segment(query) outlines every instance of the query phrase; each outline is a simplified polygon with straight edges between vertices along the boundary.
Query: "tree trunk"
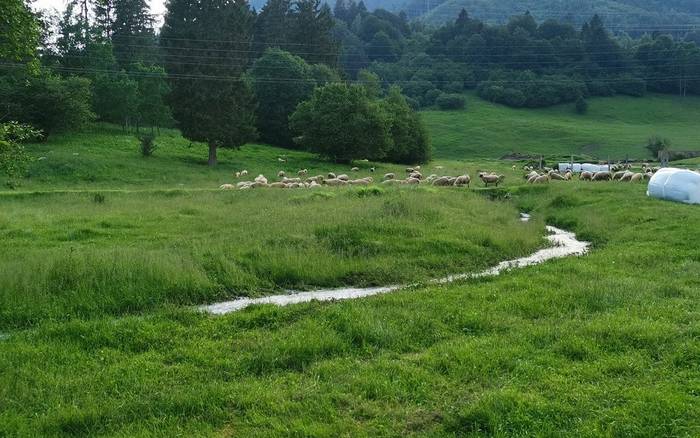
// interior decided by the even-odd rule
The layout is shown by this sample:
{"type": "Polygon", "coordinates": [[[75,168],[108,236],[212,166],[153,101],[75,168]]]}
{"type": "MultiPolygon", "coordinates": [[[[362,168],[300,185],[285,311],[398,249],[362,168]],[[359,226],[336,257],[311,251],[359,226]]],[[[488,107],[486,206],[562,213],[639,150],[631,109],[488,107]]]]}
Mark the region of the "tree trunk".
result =
{"type": "Polygon", "coordinates": [[[209,152],[208,165],[211,166],[215,166],[217,163],[217,146],[214,144],[210,143],[209,146],[209,152]]]}

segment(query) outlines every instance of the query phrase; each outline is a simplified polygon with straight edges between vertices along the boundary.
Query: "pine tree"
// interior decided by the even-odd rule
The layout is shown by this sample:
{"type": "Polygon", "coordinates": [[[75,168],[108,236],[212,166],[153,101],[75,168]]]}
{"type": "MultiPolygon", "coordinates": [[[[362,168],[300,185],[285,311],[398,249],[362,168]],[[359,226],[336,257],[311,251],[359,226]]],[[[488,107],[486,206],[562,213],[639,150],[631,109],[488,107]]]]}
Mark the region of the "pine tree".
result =
{"type": "Polygon", "coordinates": [[[114,20],[112,37],[115,54],[119,65],[127,70],[133,67],[137,62],[152,63],[156,50],[156,43],[153,18],[146,0],[114,0],[114,20]]]}
{"type": "Polygon", "coordinates": [[[96,35],[105,40],[111,40],[115,19],[115,2],[118,0],[94,0],[93,10],[94,18],[94,26],[96,35]]]}
{"type": "Polygon", "coordinates": [[[217,164],[217,148],[222,147],[237,148],[256,137],[255,122],[255,106],[252,91],[242,76],[249,62],[254,15],[244,0],[170,0],[161,36],[161,45],[166,57],[165,67],[171,81],[171,101],[174,118],[185,137],[190,140],[207,143],[209,150],[209,165],[217,164]],[[206,57],[208,61],[197,64],[192,62],[192,56],[206,57]]]}
{"type": "Polygon", "coordinates": [[[324,63],[332,67],[337,64],[339,49],[339,44],[333,39],[331,31],[335,25],[330,7],[326,4],[321,5],[320,0],[297,0],[294,5],[291,28],[290,39],[294,46],[289,48],[291,52],[298,55],[311,64],[324,63]]]}
{"type": "Polygon", "coordinates": [[[289,23],[291,19],[291,4],[290,0],[270,0],[263,7],[255,22],[255,26],[254,47],[258,56],[263,53],[265,49],[274,47],[285,48],[285,43],[288,43],[289,23]]]}

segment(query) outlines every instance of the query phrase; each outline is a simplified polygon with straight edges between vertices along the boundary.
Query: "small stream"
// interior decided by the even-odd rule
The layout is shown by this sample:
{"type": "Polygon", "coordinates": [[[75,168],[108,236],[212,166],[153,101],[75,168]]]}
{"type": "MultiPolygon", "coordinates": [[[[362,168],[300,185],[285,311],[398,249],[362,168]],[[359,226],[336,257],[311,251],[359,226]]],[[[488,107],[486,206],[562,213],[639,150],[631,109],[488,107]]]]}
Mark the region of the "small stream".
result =
{"type": "MultiPolygon", "coordinates": [[[[361,288],[340,288],[302,292],[290,291],[286,294],[255,298],[242,298],[224,302],[201,306],[200,310],[213,314],[220,315],[237,311],[256,304],[273,304],[282,306],[313,301],[328,301],[354,299],[388,293],[414,286],[419,284],[411,284],[409,285],[395,285],[379,287],[361,288]]],[[[509,270],[543,263],[548,260],[566,257],[584,255],[589,251],[590,243],[577,240],[575,234],[552,226],[546,226],[548,233],[546,237],[552,246],[538,251],[529,256],[502,262],[493,267],[478,273],[459,274],[433,280],[427,283],[438,284],[445,284],[465,279],[495,276],[509,270]]]]}

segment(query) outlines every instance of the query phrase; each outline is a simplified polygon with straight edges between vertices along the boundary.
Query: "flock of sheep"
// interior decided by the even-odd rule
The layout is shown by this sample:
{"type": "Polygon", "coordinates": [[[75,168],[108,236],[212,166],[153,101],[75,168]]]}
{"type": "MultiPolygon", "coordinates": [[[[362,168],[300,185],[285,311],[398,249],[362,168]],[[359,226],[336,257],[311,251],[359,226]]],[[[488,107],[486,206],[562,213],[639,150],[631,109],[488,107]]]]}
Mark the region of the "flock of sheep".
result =
{"type": "MultiPolygon", "coordinates": [[[[302,169],[297,172],[297,177],[288,177],[284,171],[279,171],[277,175],[278,181],[271,181],[261,174],[251,181],[241,181],[235,184],[224,184],[220,186],[220,190],[244,190],[263,187],[292,189],[301,188],[313,188],[323,186],[344,186],[349,185],[366,186],[374,183],[374,178],[370,176],[359,178],[352,178],[346,174],[337,175],[331,172],[326,175],[319,175],[308,177],[308,169],[302,169]]],[[[427,184],[439,186],[470,187],[471,177],[467,174],[455,176],[440,176],[434,174],[424,177],[419,166],[406,168],[406,177],[402,179],[397,178],[395,173],[388,173],[383,176],[381,184],[388,185],[395,185],[406,184],[410,185],[427,184]]],[[[506,178],[502,175],[488,172],[480,172],[479,177],[485,186],[494,185],[498,186],[506,178]]],[[[233,174],[237,179],[249,175],[246,169],[233,174]]],[[[359,172],[359,168],[353,167],[350,172],[359,172]]],[[[435,170],[442,170],[443,166],[436,166],[435,170]]],[[[375,168],[371,167],[369,172],[375,172],[375,168]]]]}
{"type": "MultiPolygon", "coordinates": [[[[579,179],[583,181],[611,181],[615,180],[625,182],[640,182],[650,178],[660,168],[656,167],[651,167],[646,164],[642,165],[642,172],[633,172],[630,164],[621,164],[611,166],[609,171],[592,172],[588,171],[582,171],[579,175],[579,179]]],[[[544,168],[544,173],[539,173],[529,166],[525,166],[524,170],[529,172],[524,177],[529,184],[543,183],[547,183],[552,180],[570,181],[574,177],[572,172],[569,168],[563,174],[554,169],[544,168]]]]}

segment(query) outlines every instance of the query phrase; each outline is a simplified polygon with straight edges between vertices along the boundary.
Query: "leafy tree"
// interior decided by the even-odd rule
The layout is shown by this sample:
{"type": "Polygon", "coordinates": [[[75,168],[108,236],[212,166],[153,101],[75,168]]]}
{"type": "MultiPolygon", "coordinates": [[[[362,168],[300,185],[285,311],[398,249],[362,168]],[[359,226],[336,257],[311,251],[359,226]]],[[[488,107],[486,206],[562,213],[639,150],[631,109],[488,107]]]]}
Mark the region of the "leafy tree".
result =
{"type": "Polygon", "coordinates": [[[261,54],[267,48],[276,47],[285,48],[289,42],[292,9],[291,0],[269,0],[263,7],[255,22],[254,39],[254,46],[256,53],[261,54]]]}
{"type": "Polygon", "coordinates": [[[168,9],[161,33],[161,44],[166,56],[165,67],[171,82],[171,99],[173,115],[186,139],[207,143],[209,150],[209,165],[216,165],[218,147],[238,148],[256,137],[254,97],[250,85],[241,77],[247,67],[253,21],[253,13],[244,1],[213,0],[206,2],[195,0],[173,0],[168,3],[168,9]],[[191,62],[190,55],[208,53],[208,62],[199,64],[191,62]]]}
{"type": "Polygon", "coordinates": [[[309,65],[301,58],[279,49],[268,49],[253,65],[249,72],[253,88],[258,102],[257,116],[257,126],[263,140],[271,144],[286,147],[295,146],[288,125],[289,117],[300,103],[310,95],[314,87],[314,80],[312,79],[309,65]],[[285,78],[284,82],[278,79],[285,78]]]}
{"type": "Polygon", "coordinates": [[[36,49],[39,42],[39,26],[35,18],[23,0],[2,0],[2,6],[0,14],[0,60],[18,61],[22,61],[34,58],[36,49]]]}
{"type": "Polygon", "coordinates": [[[27,171],[28,164],[30,160],[23,147],[22,143],[39,139],[41,136],[41,131],[35,129],[28,125],[19,124],[18,122],[0,123],[0,173],[8,178],[7,185],[13,188],[16,184],[14,180],[25,175],[27,171]]]}
{"type": "Polygon", "coordinates": [[[116,19],[115,14],[115,3],[119,0],[93,0],[94,2],[93,6],[94,24],[95,32],[99,38],[107,41],[111,41],[112,36],[116,19]]]}
{"type": "Polygon", "coordinates": [[[364,87],[336,82],[316,89],[309,100],[300,104],[290,119],[291,128],[298,136],[297,141],[311,151],[339,163],[348,163],[355,159],[382,159],[391,146],[390,119],[379,103],[368,96],[364,87]]]}
{"type": "Polygon", "coordinates": [[[441,94],[436,100],[436,105],[442,110],[451,110],[464,109],[466,102],[464,96],[460,94],[441,94]]]}
{"type": "Polygon", "coordinates": [[[392,86],[383,102],[383,106],[390,119],[390,133],[392,140],[386,159],[391,162],[407,164],[423,163],[429,161],[431,154],[431,145],[427,131],[419,116],[410,106],[406,99],[401,93],[399,87],[392,86]]]}
{"type": "Polygon", "coordinates": [[[124,72],[116,72],[108,74],[102,73],[95,76],[93,87],[93,108],[99,119],[109,122],[121,124],[125,130],[137,121],[138,93],[138,85],[136,81],[132,79],[124,72]]]}
{"type": "Polygon", "coordinates": [[[2,110],[8,119],[30,124],[39,128],[47,134],[63,131],[78,130],[87,124],[94,116],[91,110],[91,96],[90,83],[87,79],[74,77],[64,78],[54,75],[47,71],[41,71],[37,74],[22,73],[11,75],[0,76],[0,101],[4,104],[2,110]]]}
{"type": "Polygon", "coordinates": [[[324,64],[312,64],[309,69],[309,73],[314,82],[316,86],[321,86],[325,85],[329,83],[339,82],[341,79],[337,71],[324,64]]]}
{"type": "Polygon", "coordinates": [[[647,151],[648,149],[655,160],[659,155],[659,152],[664,151],[668,151],[671,146],[671,142],[669,139],[658,136],[653,136],[648,139],[646,147],[647,151]]]}
{"type": "Polygon", "coordinates": [[[380,32],[375,33],[371,40],[367,45],[366,50],[369,59],[373,61],[390,62],[396,62],[399,57],[399,50],[392,39],[384,32],[380,30],[380,32]]]}
{"type": "Polygon", "coordinates": [[[382,92],[381,80],[377,74],[368,70],[361,70],[358,74],[358,83],[365,88],[367,93],[371,98],[375,98],[379,97],[382,92]]]}
{"type": "Polygon", "coordinates": [[[132,73],[133,77],[137,85],[138,93],[137,97],[138,99],[136,109],[138,126],[160,127],[171,126],[173,122],[171,110],[166,101],[170,92],[170,87],[167,81],[167,76],[164,69],[159,66],[148,66],[138,63],[133,66],[132,73]]]}

